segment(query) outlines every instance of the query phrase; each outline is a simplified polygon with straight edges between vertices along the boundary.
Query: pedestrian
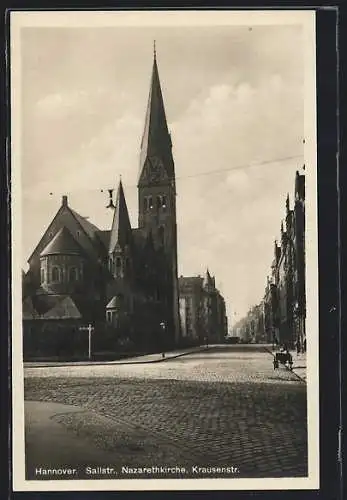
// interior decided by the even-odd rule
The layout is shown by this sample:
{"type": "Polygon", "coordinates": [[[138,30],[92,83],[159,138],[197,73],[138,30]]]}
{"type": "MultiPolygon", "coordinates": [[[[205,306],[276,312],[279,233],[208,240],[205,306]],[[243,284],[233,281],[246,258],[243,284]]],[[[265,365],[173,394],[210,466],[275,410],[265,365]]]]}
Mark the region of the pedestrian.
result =
{"type": "Polygon", "coordinates": [[[301,347],[300,340],[298,337],[296,344],[296,347],[297,355],[299,355],[301,351],[301,347]]]}

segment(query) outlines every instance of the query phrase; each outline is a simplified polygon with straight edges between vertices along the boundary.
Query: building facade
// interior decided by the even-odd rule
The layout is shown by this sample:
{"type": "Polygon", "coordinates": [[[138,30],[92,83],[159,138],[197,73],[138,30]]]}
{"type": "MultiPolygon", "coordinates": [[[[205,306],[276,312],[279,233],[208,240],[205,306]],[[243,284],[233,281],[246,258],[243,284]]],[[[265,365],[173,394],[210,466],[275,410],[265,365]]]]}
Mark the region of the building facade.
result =
{"type": "Polygon", "coordinates": [[[278,344],[284,344],[291,349],[306,350],[306,303],[305,280],[305,175],[297,171],[295,177],[294,200],[293,206],[291,210],[289,195],[287,195],[285,207],[285,218],[281,223],[280,242],[274,241],[274,251],[270,274],[267,278],[263,299],[261,303],[251,308],[247,315],[240,324],[244,342],[253,342],[258,337],[269,343],[278,344]]]}
{"type": "Polygon", "coordinates": [[[226,312],[225,300],[215,285],[215,277],[211,276],[207,269],[205,276],[186,277],[180,276],[179,281],[180,313],[182,337],[188,341],[191,340],[200,343],[223,343],[228,331],[228,322],[226,312]]]}

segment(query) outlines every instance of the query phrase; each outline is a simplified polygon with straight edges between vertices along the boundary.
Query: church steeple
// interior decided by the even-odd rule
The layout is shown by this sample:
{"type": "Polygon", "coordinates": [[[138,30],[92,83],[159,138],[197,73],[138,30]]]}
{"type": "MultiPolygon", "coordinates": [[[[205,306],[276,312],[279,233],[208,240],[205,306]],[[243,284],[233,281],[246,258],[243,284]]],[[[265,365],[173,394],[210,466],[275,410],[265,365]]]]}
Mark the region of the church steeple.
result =
{"type": "MultiPolygon", "coordinates": [[[[155,273],[160,277],[162,289],[160,293],[163,297],[164,309],[162,313],[166,318],[166,330],[172,338],[178,339],[180,334],[177,266],[177,237],[175,173],[171,140],[168,128],[158,70],[156,49],[154,45],[153,64],[149,96],[141,145],[140,166],[138,185],[139,215],[138,226],[146,236],[148,245],[154,247],[155,273]]],[[[146,248],[145,252],[153,256],[153,250],[146,248]]]]}
{"type": "Polygon", "coordinates": [[[155,169],[158,170],[158,164],[164,171],[160,173],[169,179],[174,179],[174,166],[171,151],[172,145],[167,123],[165,110],[160,82],[157,61],[156,49],[154,44],[153,64],[149,95],[145,120],[144,130],[141,143],[139,178],[139,185],[147,181],[146,166],[153,158],[156,164],[155,169]]]}
{"type": "Polygon", "coordinates": [[[127,245],[130,241],[131,233],[131,228],[129,216],[124,194],[124,192],[121,180],[120,179],[117,195],[111,231],[110,238],[109,249],[109,253],[112,253],[117,245],[122,249],[126,243],[127,245]]]}

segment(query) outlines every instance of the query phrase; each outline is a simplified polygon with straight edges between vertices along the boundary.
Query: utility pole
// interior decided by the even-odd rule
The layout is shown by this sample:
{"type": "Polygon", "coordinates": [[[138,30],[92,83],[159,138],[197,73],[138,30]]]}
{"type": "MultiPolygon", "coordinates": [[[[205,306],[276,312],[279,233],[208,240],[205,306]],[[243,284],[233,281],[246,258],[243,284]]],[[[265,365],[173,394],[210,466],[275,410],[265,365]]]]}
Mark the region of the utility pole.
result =
{"type": "Polygon", "coordinates": [[[90,324],[87,325],[89,326],[80,327],[79,330],[84,331],[88,331],[88,359],[91,360],[91,348],[92,332],[94,329],[94,327],[90,324]]]}

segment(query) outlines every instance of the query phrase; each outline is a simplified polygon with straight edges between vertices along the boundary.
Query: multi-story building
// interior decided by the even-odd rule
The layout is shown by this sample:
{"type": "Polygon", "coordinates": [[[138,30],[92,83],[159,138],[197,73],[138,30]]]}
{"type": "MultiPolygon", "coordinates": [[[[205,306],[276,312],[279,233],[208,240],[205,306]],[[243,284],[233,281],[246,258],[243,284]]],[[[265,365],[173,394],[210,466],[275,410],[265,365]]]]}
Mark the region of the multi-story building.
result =
{"type": "Polygon", "coordinates": [[[287,194],[285,225],[281,222],[281,242],[279,246],[275,240],[274,255],[271,271],[271,276],[268,280],[265,291],[266,313],[266,328],[271,335],[267,334],[268,338],[272,337],[272,341],[283,344],[287,344],[289,348],[298,347],[301,351],[306,348],[305,320],[306,316],[305,281],[305,176],[297,171],[295,180],[294,201],[294,206],[291,210],[289,196],[287,194]]]}
{"type": "MultiPolygon", "coordinates": [[[[274,254],[270,275],[267,279],[263,300],[263,320],[264,338],[268,342],[279,344],[285,344],[290,348],[298,347],[301,351],[306,349],[306,336],[305,321],[306,315],[305,282],[305,176],[297,171],[295,180],[294,201],[294,206],[291,210],[289,195],[287,195],[285,211],[285,221],[281,223],[281,237],[280,244],[275,240],[274,245],[274,254]]],[[[242,325],[244,339],[249,342],[254,340],[257,331],[261,330],[260,325],[256,329],[255,313],[256,307],[252,307],[242,325]]]]}
{"type": "Polygon", "coordinates": [[[296,172],[294,203],[294,227],[293,240],[295,265],[294,266],[294,324],[295,338],[299,349],[305,351],[306,349],[306,314],[305,269],[305,176],[296,172]]]}
{"type": "Polygon", "coordinates": [[[228,330],[228,323],[226,313],[225,301],[215,284],[215,278],[211,276],[207,269],[205,276],[185,277],[181,276],[179,279],[179,287],[181,326],[182,336],[187,341],[209,342],[218,343],[223,342],[228,330]]]}
{"type": "Polygon", "coordinates": [[[182,339],[188,342],[203,342],[204,338],[203,296],[203,278],[199,276],[189,277],[179,276],[179,290],[180,312],[182,339]]]}

